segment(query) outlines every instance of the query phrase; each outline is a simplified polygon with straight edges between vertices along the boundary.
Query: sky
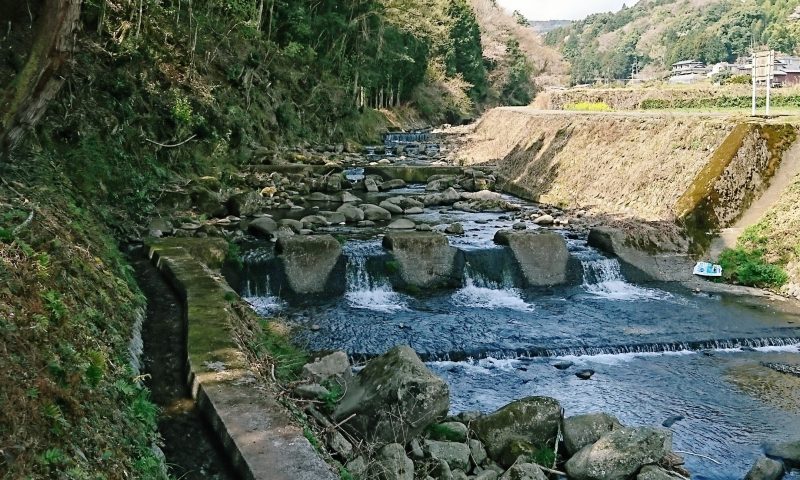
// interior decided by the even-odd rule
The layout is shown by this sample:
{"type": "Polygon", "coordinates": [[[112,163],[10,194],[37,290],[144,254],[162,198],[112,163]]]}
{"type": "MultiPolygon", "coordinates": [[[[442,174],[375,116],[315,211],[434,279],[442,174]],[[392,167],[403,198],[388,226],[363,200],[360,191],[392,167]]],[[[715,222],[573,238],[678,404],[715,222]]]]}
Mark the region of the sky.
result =
{"type": "Polygon", "coordinates": [[[619,10],[625,2],[629,7],[639,0],[498,0],[499,4],[510,11],[519,10],[528,20],[550,20],[559,19],[574,20],[581,19],[591,14],[595,13],[619,10]]]}

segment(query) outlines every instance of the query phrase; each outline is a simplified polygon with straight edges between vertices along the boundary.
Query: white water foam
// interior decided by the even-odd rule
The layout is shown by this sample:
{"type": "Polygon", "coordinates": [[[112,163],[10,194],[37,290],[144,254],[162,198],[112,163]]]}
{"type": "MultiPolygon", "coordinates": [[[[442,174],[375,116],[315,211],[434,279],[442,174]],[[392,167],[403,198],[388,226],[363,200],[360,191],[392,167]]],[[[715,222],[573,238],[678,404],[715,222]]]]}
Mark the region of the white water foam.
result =
{"type": "Polygon", "coordinates": [[[264,297],[254,296],[246,296],[242,299],[248,303],[255,312],[260,316],[267,316],[278,312],[284,308],[285,304],[282,300],[277,297],[268,296],[264,297]]]}
{"type": "Polygon", "coordinates": [[[285,302],[277,296],[272,295],[269,291],[269,277],[264,284],[267,286],[265,292],[260,292],[253,288],[249,280],[247,282],[242,297],[259,316],[268,316],[282,310],[285,306],[285,302]]]}
{"type": "Polygon", "coordinates": [[[474,308],[480,308],[493,310],[498,309],[507,309],[526,312],[533,311],[534,307],[523,300],[521,294],[520,290],[512,287],[502,286],[492,282],[481,280],[477,280],[467,271],[465,280],[466,284],[465,286],[453,294],[452,299],[455,305],[474,308]]]}
{"type": "Polygon", "coordinates": [[[370,310],[385,313],[391,313],[404,310],[407,310],[404,297],[400,294],[391,290],[391,287],[383,286],[375,286],[368,289],[350,291],[346,292],[345,296],[350,306],[354,308],[370,310]]]}
{"type": "Polygon", "coordinates": [[[593,260],[581,261],[584,275],[583,288],[590,294],[610,300],[626,301],[643,300],[663,300],[673,297],[669,293],[660,290],[640,287],[627,282],[622,274],[618,260],[614,259],[593,260]]]}
{"type": "Polygon", "coordinates": [[[387,280],[373,277],[369,274],[366,264],[367,256],[362,252],[354,252],[348,257],[347,272],[347,289],[345,297],[352,308],[365,309],[383,313],[392,313],[408,309],[404,295],[394,292],[387,280]]]}

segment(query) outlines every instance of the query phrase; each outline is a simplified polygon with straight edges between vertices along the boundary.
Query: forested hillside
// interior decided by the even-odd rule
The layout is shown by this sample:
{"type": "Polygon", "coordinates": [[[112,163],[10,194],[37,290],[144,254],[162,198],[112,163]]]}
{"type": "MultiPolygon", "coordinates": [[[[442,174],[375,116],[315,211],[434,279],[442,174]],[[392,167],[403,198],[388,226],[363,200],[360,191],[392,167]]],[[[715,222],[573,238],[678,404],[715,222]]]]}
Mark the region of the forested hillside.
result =
{"type": "Polygon", "coordinates": [[[625,8],[618,12],[597,14],[546,34],[546,44],[559,48],[572,65],[572,83],[587,83],[599,78],[610,79],[623,79],[631,77],[632,72],[644,71],[654,76],[666,72],[671,64],[680,60],[695,59],[710,63],[725,61],[735,61],[737,57],[748,53],[751,43],[766,45],[788,54],[794,53],[800,43],[800,24],[793,14],[800,3],[796,0],[642,0],[633,7],[625,8]]]}
{"type": "MultiPolygon", "coordinates": [[[[238,168],[290,147],[337,143],[356,149],[358,143],[376,141],[388,126],[458,122],[475,116],[484,106],[504,98],[489,77],[493,68],[485,62],[476,15],[467,0],[319,0],[59,0],[0,4],[0,264],[0,360],[6,360],[0,372],[0,478],[159,478],[161,465],[150,448],[156,442],[155,411],[136,371],[130,370],[128,347],[144,302],[116,243],[138,238],[163,190],[203,174],[229,180],[238,168]],[[35,80],[49,76],[60,80],[46,85],[50,95],[42,95],[35,80]],[[62,34],[50,49],[48,31],[64,26],[62,34]],[[31,102],[41,107],[20,119],[20,111],[31,102]],[[5,143],[9,129],[24,133],[5,143]],[[56,7],[75,14],[67,20],[56,7]]],[[[527,89],[536,72],[514,76],[527,89]]]]}

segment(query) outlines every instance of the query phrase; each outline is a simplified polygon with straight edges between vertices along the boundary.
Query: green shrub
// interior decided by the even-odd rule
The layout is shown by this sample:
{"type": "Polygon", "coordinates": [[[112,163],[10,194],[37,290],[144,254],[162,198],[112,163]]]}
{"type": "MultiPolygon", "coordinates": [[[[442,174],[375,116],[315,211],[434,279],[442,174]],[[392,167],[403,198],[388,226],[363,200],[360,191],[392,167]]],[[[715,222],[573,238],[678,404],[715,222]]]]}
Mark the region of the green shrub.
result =
{"type": "Polygon", "coordinates": [[[762,287],[780,287],[788,281],[788,275],[781,267],[767,263],[764,259],[762,250],[749,250],[738,248],[736,249],[725,249],[720,256],[719,262],[723,269],[723,277],[726,281],[747,286],[762,287]]]}

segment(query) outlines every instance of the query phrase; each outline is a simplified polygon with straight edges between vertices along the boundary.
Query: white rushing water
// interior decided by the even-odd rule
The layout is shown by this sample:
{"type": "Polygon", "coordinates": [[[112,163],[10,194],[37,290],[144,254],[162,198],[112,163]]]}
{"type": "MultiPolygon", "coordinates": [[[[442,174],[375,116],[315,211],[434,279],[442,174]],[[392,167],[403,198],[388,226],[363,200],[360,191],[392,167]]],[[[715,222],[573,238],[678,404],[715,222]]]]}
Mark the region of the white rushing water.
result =
{"type": "Polygon", "coordinates": [[[627,301],[655,299],[665,299],[671,297],[669,293],[660,290],[640,287],[627,282],[622,274],[620,264],[617,259],[609,259],[584,260],[581,262],[584,276],[583,287],[587,292],[596,296],[611,300],[627,301]]]}
{"type": "Polygon", "coordinates": [[[345,295],[349,305],[354,308],[370,310],[385,313],[392,313],[407,309],[406,298],[401,294],[394,291],[386,279],[372,277],[366,266],[369,250],[375,247],[371,245],[365,245],[364,249],[354,248],[348,252],[347,275],[347,290],[345,295]]]}
{"type": "Polygon", "coordinates": [[[534,307],[525,301],[520,290],[510,286],[511,281],[507,281],[502,285],[486,280],[471,272],[468,266],[465,275],[465,286],[453,294],[452,300],[455,305],[474,308],[492,309],[507,309],[521,311],[532,311],[534,307]]]}
{"type": "Polygon", "coordinates": [[[269,290],[269,280],[268,276],[265,282],[264,292],[252,285],[250,280],[247,280],[244,291],[241,298],[246,301],[257,314],[261,316],[268,316],[277,313],[285,307],[285,302],[277,296],[271,294],[269,290]]]}

